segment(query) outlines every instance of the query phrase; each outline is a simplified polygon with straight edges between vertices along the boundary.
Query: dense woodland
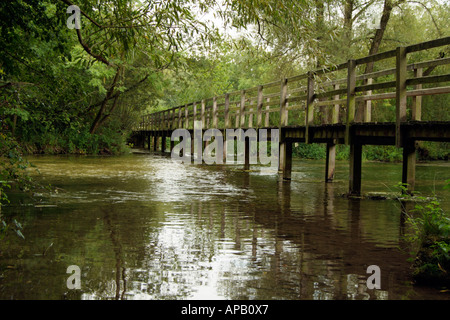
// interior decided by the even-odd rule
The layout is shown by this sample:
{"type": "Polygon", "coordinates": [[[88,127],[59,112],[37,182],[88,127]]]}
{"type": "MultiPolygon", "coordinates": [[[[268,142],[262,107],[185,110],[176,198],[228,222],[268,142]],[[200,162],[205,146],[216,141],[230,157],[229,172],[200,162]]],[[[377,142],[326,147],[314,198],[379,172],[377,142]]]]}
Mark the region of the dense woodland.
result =
{"type": "MultiPolygon", "coordinates": [[[[328,67],[355,58],[410,44],[450,35],[450,3],[439,0],[305,0],[293,1],[271,0],[210,0],[140,1],[118,0],[97,1],[89,0],[7,0],[0,3],[0,104],[1,124],[0,147],[2,154],[15,163],[26,163],[20,155],[37,153],[52,154],[117,154],[126,151],[126,139],[142,114],[164,109],[269,82],[317,68],[328,67]],[[77,5],[81,11],[80,28],[69,28],[73,11],[67,9],[71,5],[77,5]]],[[[423,119],[448,119],[448,95],[424,97],[423,119]]],[[[369,147],[364,150],[365,159],[394,161],[401,159],[401,151],[393,147],[369,147]]],[[[418,155],[423,159],[448,159],[448,145],[427,143],[420,146],[418,155]]],[[[307,158],[324,158],[325,152],[321,145],[298,145],[295,149],[296,155],[307,158]]],[[[377,103],[392,112],[385,112],[386,121],[392,120],[395,103],[388,100],[377,103]]],[[[431,59],[450,55],[448,51],[427,53],[431,59]]],[[[345,158],[348,151],[345,146],[340,146],[337,158],[345,158]]],[[[368,65],[366,72],[370,72],[373,66],[368,65]]]]}

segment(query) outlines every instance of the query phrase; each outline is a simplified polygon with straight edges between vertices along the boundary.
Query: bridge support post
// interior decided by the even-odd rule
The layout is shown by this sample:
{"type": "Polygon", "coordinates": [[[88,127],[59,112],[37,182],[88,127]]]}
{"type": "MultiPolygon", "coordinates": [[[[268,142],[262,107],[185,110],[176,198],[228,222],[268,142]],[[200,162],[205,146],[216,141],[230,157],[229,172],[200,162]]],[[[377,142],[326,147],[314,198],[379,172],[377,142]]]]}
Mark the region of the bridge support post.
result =
{"type": "Polygon", "coordinates": [[[175,145],[175,140],[174,142],[171,138],[170,141],[170,148],[169,152],[173,152],[172,151],[175,145]]]}
{"type": "Polygon", "coordinates": [[[148,147],[147,145],[149,151],[151,148],[151,136],[152,135],[148,134],[148,147]]]}
{"type": "Polygon", "coordinates": [[[349,194],[359,196],[361,193],[361,180],[362,158],[362,144],[354,141],[350,145],[350,152],[349,175],[349,194]]]}
{"type": "Polygon", "coordinates": [[[156,134],[156,132],[153,137],[153,151],[157,151],[158,137],[156,134]]]}
{"type": "Polygon", "coordinates": [[[281,172],[282,172],[284,167],[285,153],[286,144],[285,141],[280,141],[279,148],[279,156],[278,171],[281,172]]]}
{"type": "Polygon", "coordinates": [[[336,144],[333,142],[328,142],[326,148],[326,156],[325,177],[325,182],[330,182],[334,179],[335,171],[335,164],[336,148],[336,144]]]}
{"type": "Polygon", "coordinates": [[[410,194],[414,191],[415,181],[416,154],[415,144],[415,140],[409,140],[405,141],[404,140],[403,153],[402,179],[402,184],[407,184],[407,189],[410,194]]]}
{"type": "Polygon", "coordinates": [[[285,139],[283,151],[280,155],[280,159],[283,158],[282,167],[283,180],[291,180],[292,162],[292,141],[286,141],[285,139]]]}
{"type": "Polygon", "coordinates": [[[244,170],[250,170],[250,138],[248,137],[244,139],[244,170]]]}
{"type": "Polygon", "coordinates": [[[195,160],[195,144],[193,140],[191,140],[190,147],[190,157],[192,164],[195,160]]]}
{"type": "Polygon", "coordinates": [[[164,133],[161,138],[161,151],[163,154],[166,150],[166,137],[164,133]]]}
{"type": "Polygon", "coordinates": [[[139,143],[140,147],[143,147],[141,148],[145,149],[145,135],[143,134],[141,134],[139,139],[139,143]]]}

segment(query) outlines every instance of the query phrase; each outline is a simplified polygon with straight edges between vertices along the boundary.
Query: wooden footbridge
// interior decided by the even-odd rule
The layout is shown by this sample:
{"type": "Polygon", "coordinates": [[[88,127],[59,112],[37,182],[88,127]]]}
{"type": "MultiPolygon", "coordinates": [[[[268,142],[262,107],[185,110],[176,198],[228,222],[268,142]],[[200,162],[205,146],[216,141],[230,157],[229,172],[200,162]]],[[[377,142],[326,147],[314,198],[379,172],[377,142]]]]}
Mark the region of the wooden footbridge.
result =
{"type": "MultiPolygon", "coordinates": [[[[148,149],[166,151],[166,139],[170,139],[173,130],[179,128],[194,130],[194,121],[201,120],[205,130],[211,128],[223,131],[231,128],[279,129],[280,145],[279,169],[285,181],[291,179],[293,143],[326,143],[325,181],[332,182],[335,172],[336,144],[346,144],[350,146],[349,165],[349,194],[360,195],[361,189],[362,145],[393,145],[403,149],[403,165],[402,182],[408,184],[409,192],[414,190],[415,181],[416,141],[450,141],[450,116],[445,114],[443,119],[432,119],[422,112],[422,96],[450,94],[450,58],[444,56],[449,54],[450,36],[357,59],[326,69],[321,69],[252,88],[229,93],[208,99],[145,115],[133,133],[134,144],[143,147],[148,140],[148,149]],[[422,61],[424,55],[440,56],[438,59],[422,61]],[[372,64],[374,72],[363,73],[367,64],[372,64]]],[[[244,167],[249,168],[247,144],[244,167]]],[[[172,140],[169,146],[175,146],[172,140]]]]}

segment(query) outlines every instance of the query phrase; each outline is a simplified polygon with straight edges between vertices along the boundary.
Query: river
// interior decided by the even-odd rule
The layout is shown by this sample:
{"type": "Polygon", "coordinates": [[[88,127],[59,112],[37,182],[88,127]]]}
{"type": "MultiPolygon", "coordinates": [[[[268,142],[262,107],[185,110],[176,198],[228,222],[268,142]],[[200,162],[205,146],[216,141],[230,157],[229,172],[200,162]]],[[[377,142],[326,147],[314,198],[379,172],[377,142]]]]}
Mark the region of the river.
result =
{"type": "MultiPolygon", "coordinates": [[[[111,157],[67,156],[37,156],[29,158],[41,172],[31,174],[40,182],[58,188],[56,193],[44,193],[35,199],[13,194],[11,205],[3,207],[2,214],[10,220],[14,218],[22,224],[24,239],[12,234],[0,241],[0,299],[309,299],[449,299],[449,294],[430,287],[412,285],[408,246],[404,239],[409,229],[401,213],[401,203],[396,200],[348,199],[342,196],[348,189],[348,162],[337,161],[336,178],[332,183],[323,183],[324,161],[293,160],[292,182],[282,182],[277,172],[265,167],[253,167],[248,173],[235,166],[186,165],[174,162],[167,156],[146,153],[111,157]],[[381,289],[368,289],[366,285],[369,265],[380,266],[381,289]],[[67,268],[72,265],[79,266],[81,290],[69,289],[67,268]]],[[[450,209],[450,191],[443,190],[444,180],[450,178],[449,162],[418,163],[416,171],[417,190],[424,195],[437,194],[445,210],[450,209]]],[[[396,192],[394,187],[401,178],[401,164],[363,162],[363,192],[396,192]]]]}

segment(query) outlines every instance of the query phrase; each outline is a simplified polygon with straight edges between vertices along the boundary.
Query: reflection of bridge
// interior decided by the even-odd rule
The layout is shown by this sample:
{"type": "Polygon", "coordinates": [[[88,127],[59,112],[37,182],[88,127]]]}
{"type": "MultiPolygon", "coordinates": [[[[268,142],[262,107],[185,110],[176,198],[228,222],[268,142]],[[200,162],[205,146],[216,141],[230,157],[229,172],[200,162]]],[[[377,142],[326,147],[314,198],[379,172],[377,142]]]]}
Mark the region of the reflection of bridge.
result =
{"type": "MultiPolygon", "coordinates": [[[[408,184],[410,191],[414,190],[416,150],[415,141],[450,141],[450,121],[435,121],[422,112],[422,96],[450,93],[450,75],[448,67],[450,57],[417,62],[426,50],[439,52],[447,50],[450,43],[450,36],[381,53],[347,62],[328,69],[321,69],[252,88],[230,93],[143,116],[142,121],[134,131],[133,140],[143,148],[147,137],[149,150],[152,143],[155,152],[159,144],[163,153],[166,148],[166,138],[170,137],[173,130],[179,128],[193,129],[195,119],[206,125],[204,129],[213,128],[224,130],[230,128],[280,128],[280,153],[279,168],[286,180],[291,180],[292,154],[292,143],[327,143],[325,180],[330,181],[334,178],[336,144],[346,144],[350,146],[349,193],[360,194],[361,184],[362,145],[393,145],[403,148],[403,169],[402,182],[408,184]],[[374,65],[375,72],[365,73],[360,70],[369,64],[374,65]],[[408,64],[408,58],[416,62],[408,64]],[[381,104],[383,100],[389,103],[381,104]]],[[[245,168],[249,167],[249,152],[245,153],[245,168]]],[[[249,141],[245,143],[248,151],[249,141]]]]}

